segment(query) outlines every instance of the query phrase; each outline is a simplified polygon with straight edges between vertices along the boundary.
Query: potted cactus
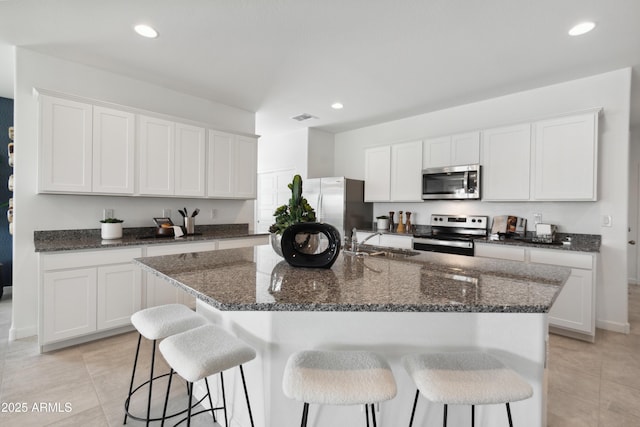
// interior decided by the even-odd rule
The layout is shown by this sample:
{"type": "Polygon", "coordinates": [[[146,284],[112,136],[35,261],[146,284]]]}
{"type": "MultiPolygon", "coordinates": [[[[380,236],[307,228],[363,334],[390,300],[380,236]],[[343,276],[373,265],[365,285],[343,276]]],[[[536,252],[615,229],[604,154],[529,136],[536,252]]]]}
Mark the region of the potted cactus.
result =
{"type": "Polygon", "coordinates": [[[303,222],[316,222],[316,215],[314,210],[302,195],[302,179],[300,175],[295,175],[291,183],[288,184],[288,187],[291,191],[291,197],[288,204],[278,207],[274,213],[275,221],[269,228],[271,235],[271,242],[274,249],[279,255],[282,255],[281,248],[281,238],[282,234],[286,228],[293,224],[303,222]]]}
{"type": "Polygon", "coordinates": [[[123,220],[115,218],[106,218],[101,221],[101,238],[106,240],[111,239],[118,239],[122,238],[122,226],[123,220]]]}

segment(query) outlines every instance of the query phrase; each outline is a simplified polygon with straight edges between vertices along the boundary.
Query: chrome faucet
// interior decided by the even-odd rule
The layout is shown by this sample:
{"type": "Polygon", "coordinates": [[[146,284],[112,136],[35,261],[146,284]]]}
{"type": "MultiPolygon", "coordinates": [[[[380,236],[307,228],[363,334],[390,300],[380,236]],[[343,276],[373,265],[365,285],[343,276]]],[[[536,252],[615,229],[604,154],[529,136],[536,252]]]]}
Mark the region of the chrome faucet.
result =
{"type": "Polygon", "coordinates": [[[382,233],[378,231],[366,237],[363,241],[358,243],[358,240],[356,236],[356,229],[354,228],[352,233],[351,236],[351,249],[353,252],[357,252],[360,250],[360,246],[364,245],[366,242],[372,239],[377,236],[382,236],[382,233]]]}

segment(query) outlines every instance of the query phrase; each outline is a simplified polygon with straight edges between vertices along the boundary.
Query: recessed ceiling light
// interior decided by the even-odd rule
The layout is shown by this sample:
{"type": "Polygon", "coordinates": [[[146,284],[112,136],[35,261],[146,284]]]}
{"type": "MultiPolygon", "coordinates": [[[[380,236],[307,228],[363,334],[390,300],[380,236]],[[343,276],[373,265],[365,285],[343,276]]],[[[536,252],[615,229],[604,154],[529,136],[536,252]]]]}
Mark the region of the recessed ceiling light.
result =
{"type": "Polygon", "coordinates": [[[154,38],[158,37],[158,33],[155,29],[150,26],[143,24],[139,24],[134,27],[134,31],[141,36],[148,38],[154,38]]]}
{"type": "Polygon", "coordinates": [[[332,108],[338,110],[343,108],[344,107],[342,103],[338,102],[336,102],[331,105],[332,108]]]}
{"type": "Polygon", "coordinates": [[[585,34],[589,32],[595,28],[596,24],[594,22],[586,21],[588,22],[583,22],[576,25],[569,30],[568,34],[572,36],[577,36],[585,34]]]}

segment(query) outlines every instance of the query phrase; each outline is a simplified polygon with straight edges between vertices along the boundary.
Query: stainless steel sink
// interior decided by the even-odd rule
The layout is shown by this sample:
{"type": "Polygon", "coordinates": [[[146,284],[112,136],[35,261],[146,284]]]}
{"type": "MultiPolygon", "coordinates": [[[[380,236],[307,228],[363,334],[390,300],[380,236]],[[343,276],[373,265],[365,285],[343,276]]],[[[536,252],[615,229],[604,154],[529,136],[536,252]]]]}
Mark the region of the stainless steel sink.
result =
{"type": "Polygon", "coordinates": [[[414,251],[409,249],[404,249],[384,247],[370,246],[360,247],[357,251],[355,251],[344,249],[342,251],[345,255],[350,256],[365,257],[369,256],[374,257],[397,258],[405,258],[417,255],[421,252],[414,251]]]}

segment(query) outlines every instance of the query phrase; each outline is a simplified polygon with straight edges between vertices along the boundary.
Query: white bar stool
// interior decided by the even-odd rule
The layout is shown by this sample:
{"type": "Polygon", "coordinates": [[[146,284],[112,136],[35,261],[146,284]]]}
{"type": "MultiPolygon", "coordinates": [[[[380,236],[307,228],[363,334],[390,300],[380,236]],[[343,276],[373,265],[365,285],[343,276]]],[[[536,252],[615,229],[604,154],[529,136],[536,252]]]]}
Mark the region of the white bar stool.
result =
{"type": "Polygon", "coordinates": [[[377,354],[365,351],[328,351],[311,350],[294,353],[290,356],[285,367],[283,378],[283,391],[287,397],[304,402],[301,426],[307,426],[309,403],[336,405],[365,405],[365,416],[369,427],[369,405],[371,409],[371,416],[374,427],[376,423],[374,404],[380,402],[392,399],[397,393],[397,386],[392,372],[386,360],[377,354]]]}
{"type": "Polygon", "coordinates": [[[184,305],[178,304],[168,304],[138,311],[131,316],[131,322],[139,333],[136,352],[128,395],[125,401],[125,415],[123,424],[126,424],[128,417],[141,421],[146,421],[147,427],[151,421],[157,421],[162,418],[151,418],[151,402],[153,381],[170,374],[167,373],[154,377],[154,370],[156,347],[156,341],[167,337],[209,323],[206,319],[184,305]],[[137,366],[142,336],[153,342],[150,373],[149,379],[134,389],[133,385],[137,366]],[[132,396],[139,390],[147,384],[149,385],[146,417],[137,416],[130,413],[129,408],[132,396]]]}
{"type": "Polygon", "coordinates": [[[409,427],[413,423],[418,397],[420,393],[430,401],[444,404],[443,426],[447,426],[447,404],[454,404],[471,405],[471,423],[473,427],[475,422],[475,405],[486,404],[506,404],[509,426],[513,426],[509,402],[527,399],[533,395],[533,389],[522,377],[494,357],[485,352],[458,352],[425,354],[405,356],[403,362],[405,368],[417,386],[409,427]]]}
{"type": "MultiPolygon", "coordinates": [[[[167,362],[175,372],[188,382],[189,396],[187,412],[187,417],[179,421],[176,425],[186,420],[189,427],[193,415],[211,411],[215,422],[217,422],[214,411],[223,409],[225,418],[225,426],[228,426],[226,402],[224,387],[223,371],[236,366],[240,369],[247,406],[252,427],[254,426],[246,383],[242,365],[256,357],[256,351],[239,339],[235,338],[219,327],[209,324],[163,339],[159,346],[161,352],[167,362]],[[205,382],[210,408],[192,414],[193,383],[203,379],[205,382]],[[220,373],[223,403],[222,407],[214,407],[212,401],[207,377],[220,373]]],[[[170,375],[164,407],[163,418],[167,407],[171,382],[170,375]]],[[[166,420],[162,419],[162,426],[166,420]]]]}

